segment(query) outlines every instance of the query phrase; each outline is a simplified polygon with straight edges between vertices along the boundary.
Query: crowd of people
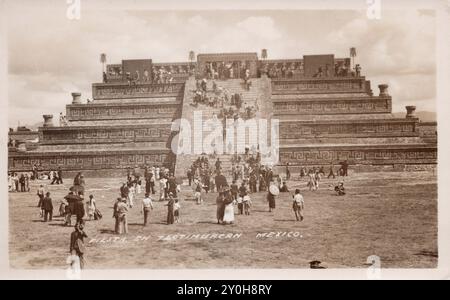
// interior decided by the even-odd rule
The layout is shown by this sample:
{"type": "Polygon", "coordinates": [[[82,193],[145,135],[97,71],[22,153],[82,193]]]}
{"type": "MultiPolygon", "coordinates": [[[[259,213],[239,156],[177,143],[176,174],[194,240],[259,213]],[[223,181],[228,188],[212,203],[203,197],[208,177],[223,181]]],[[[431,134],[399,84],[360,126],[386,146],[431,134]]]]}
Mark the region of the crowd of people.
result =
{"type": "MultiPolygon", "coordinates": [[[[136,69],[134,73],[128,72],[125,73],[125,78],[129,84],[147,83],[158,84],[164,84],[173,82],[174,78],[174,75],[191,75],[195,73],[195,69],[194,65],[186,66],[153,66],[150,70],[144,69],[142,74],[136,69]]],[[[108,82],[108,78],[123,76],[121,67],[111,67],[107,72],[103,72],[103,82],[106,83],[108,82]]]]}
{"type": "Polygon", "coordinates": [[[29,192],[30,190],[30,181],[32,176],[30,172],[21,172],[23,173],[10,172],[8,175],[8,191],[11,192],[29,192]]]}
{"type": "MultiPolygon", "coordinates": [[[[205,200],[204,193],[216,192],[216,216],[218,224],[228,225],[235,223],[235,215],[250,216],[254,200],[252,194],[259,193],[265,193],[269,213],[276,209],[276,200],[279,193],[289,193],[288,181],[292,180],[290,165],[286,165],[286,170],[284,178],[281,174],[275,174],[273,167],[262,165],[259,152],[247,148],[244,154],[234,156],[231,161],[232,165],[231,170],[224,169],[223,163],[219,157],[203,155],[198,157],[187,171],[188,185],[192,190],[193,199],[198,205],[202,205],[205,200]]],[[[128,216],[136,205],[143,216],[143,226],[147,226],[150,218],[150,212],[154,209],[154,201],[162,201],[167,208],[166,224],[181,223],[181,200],[189,201],[190,197],[185,195],[181,196],[181,181],[176,179],[172,171],[164,167],[155,166],[144,168],[143,175],[140,168],[128,169],[126,180],[118,190],[118,196],[113,206],[114,233],[119,235],[128,233],[128,216]]],[[[83,173],[79,172],[73,179],[73,183],[68,192],[59,203],[59,216],[63,221],[63,226],[72,226],[75,217],[75,223],[74,230],[71,235],[70,252],[79,258],[80,264],[84,265],[84,240],[87,236],[84,230],[87,221],[101,220],[103,216],[96,204],[95,196],[91,194],[85,199],[86,183],[83,173]]],[[[42,183],[37,190],[39,213],[44,222],[52,221],[54,208],[52,195],[42,183]]],[[[313,191],[319,189],[320,178],[326,174],[324,167],[312,167],[307,172],[303,166],[300,170],[300,179],[308,176],[307,186],[313,191]]],[[[292,208],[296,221],[304,221],[305,202],[301,190],[297,187],[292,195],[292,208]]],[[[342,180],[333,188],[337,195],[342,196],[347,194],[342,180]]],[[[343,161],[337,173],[342,176],[348,176],[348,161],[343,161]]],[[[60,168],[55,172],[56,183],[62,183],[62,172],[60,168]]],[[[335,177],[334,167],[331,163],[328,178],[335,177]]]]}
{"type": "Polygon", "coordinates": [[[241,93],[230,93],[230,91],[224,87],[218,86],[215,80],[208,81],[205,77],[204,79],[196,81],[196,89],[194,92],[192,106],[198,107],[200,104],[208,107],[215,108],[220,110],[218,117],[222,119],[236,119],[240,118],[245,119],[249,119],[255,117],[258,110],[257,104],[255,101],[255,105],[251,105],[245,102],[241,93]]]}
{"type": "MultiPolygon", "coordinates": [[[[291,78],[295,77],[304,76],[304,66],[303,62],[299,61],[298,62],[266,63],[262,63],[260,70],[260,73],[267,74],[269,78],[291,78]]],[[[317,71],[314,73],[313,77],[331,77],[334,73],[334,77],[361,77],[361,66],[358,64],[355,65],[353,69],[346,62],[342,61],[338,61],[334,63],[334,65],[327,64],[322,67],[318,67],[317,71]]]]}

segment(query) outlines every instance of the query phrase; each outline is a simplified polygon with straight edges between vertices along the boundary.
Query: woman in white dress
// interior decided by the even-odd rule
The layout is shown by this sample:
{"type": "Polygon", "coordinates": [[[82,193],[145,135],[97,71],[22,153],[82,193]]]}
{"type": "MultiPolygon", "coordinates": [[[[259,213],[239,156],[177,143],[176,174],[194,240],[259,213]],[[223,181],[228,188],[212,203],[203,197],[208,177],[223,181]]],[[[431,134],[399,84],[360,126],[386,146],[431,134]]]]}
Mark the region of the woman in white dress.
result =
{"type": "Polygon", "coordinates": [[[15,185],[14,180],[12,175],[10,175],[12,174],[8,175],[8,191],[10,192],[14,192],[15,190],[15,185]]]}
{"type": "Polygon", "coordinates": [[[165,199],[166,197],[165,192],[166,194],[166,189],[167,179],[163,177],[159,180],[160,188],[160,201],[166,200],[165,199]]]}
{"type": "MultiPolygon", "coordinates": [[[[94,195],[90,195],[89,197],[89,201],[87,201],[86,206],[87,210],[87,214],[89,219],[90,220],[94,219],[95,209],[96,211],[96,205],[95,200],[93,196],[94,195]]],[[[61,210],[60,213],[61,215],[61,210]]]]}
{"type": "Polygon", "coordinates": [[[224,211],[224,215],[222,224],[233,224],[234,220],[234,202],[230,192],[229,189],[224,193],[225,200],[224,198],[224,202],[225,207],[224,211]]]}
{"type": "Polygon", "coordinates": [[[141,194],[142,188],[141,183],[142,183],[140,178],[138,176],[137,178],[135,188],[136,189],[136,193],[137,195],[141,194]]]}
{"type": "Polygon", "coordinates": [[[134,199],[136,191],[135,190],[135,186],[132,184],[130,184],[129,189],[128,200],[128,204],[130,208],[132,208],[134,204],[134,199]]]}

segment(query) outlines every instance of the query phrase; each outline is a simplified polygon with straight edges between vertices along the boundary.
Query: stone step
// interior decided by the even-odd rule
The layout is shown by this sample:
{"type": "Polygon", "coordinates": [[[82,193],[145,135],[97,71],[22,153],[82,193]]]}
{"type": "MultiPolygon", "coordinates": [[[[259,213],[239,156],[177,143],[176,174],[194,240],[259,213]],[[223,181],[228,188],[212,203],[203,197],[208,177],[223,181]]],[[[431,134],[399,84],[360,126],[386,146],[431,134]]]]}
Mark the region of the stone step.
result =
{"type": "MultiPolygon", "coordinates": [[[[268,83],[266,79],[254,78],[256,79],[252,79],[252,85],[249,92],[241,85],[242,79],[215,80],[217,86],[227,90],[230,96],[236,93],[241,94],[243,102],[260,108],[266,107],[259,102],[269,100],[267,90],[268,83]]],[[[186,81],[184,98],[183,103],[182,118],[184,118],[193,124],[192,121],[194,111],[202,111],[203,120],[212,118],[214,114],[219,115],[220,109],[208,107],[200,104],[197,108],[191,105],[193,102],[194,93],[196,89],[196,80],[192,77],[186,81]]],[[[199,155],[180,155],[177,157],[176,172],[177,176],[186,177],[186,171],[192,164],[192,162],[196,160],[199,155]]],[[[223,154],[218,156],[222,162],[222,166],[224,170],[228,170],[227,173],[231,172],[231,162],[233,155],[231,154],[223,154]]],[[[235,147],[239,147],[243,149],[248,144],[251,133],[247,131],[245,134],[245,140],[236,141],[237,134],[235,130],[235,147]]],[[[212,96],[212,82],[210,79],[207,86],[208,94],[212,96]]],[[[193,140],[192,145],[200,146],[199,143],[202,142],[193,140]]],[[[262,113],[258,110],[257,116],[262,113]]],[[[265,110],[262,115],[266,115],[265,110]]]]}

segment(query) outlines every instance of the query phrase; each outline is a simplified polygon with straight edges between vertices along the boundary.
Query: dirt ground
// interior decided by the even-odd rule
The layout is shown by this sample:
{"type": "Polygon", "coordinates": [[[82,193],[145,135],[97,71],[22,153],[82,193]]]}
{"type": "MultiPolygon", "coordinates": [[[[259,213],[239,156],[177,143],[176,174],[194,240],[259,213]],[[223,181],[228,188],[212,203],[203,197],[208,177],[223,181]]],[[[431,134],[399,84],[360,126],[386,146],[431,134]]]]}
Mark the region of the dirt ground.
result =
{"type": "MultiPolygon", "coordinates": [[[[99,221],[87,221],[85,230],[88,235],[86,260],[88,268],[100,269],[121,268],[308,268],[311,260],[321,260],[323,266],[330,268],[367,268],[366,259],[372,255],[380,256],[382,268],[432,268],[437,266],[437,179],[435,174],[428,172],[392,173],[365,173],[353,174],[345,180],[348,195],[337,197],[331,188],[338,180],[322,180],[320,189],[314,193],[306,189],[306,181],[289,181],[290,191],[299,186],[305,199],[305,218],[303,222],[296,222],[292,208],[292,193],[284,193],[277,197],[276,210],[270,214],[264,193],[251,194],[253,205],[250,216],[237,215],[233,225],[216,225],[216,193],[205,195],[205,201],[201,206],[187,199],[192,193],[189,187],[183,186],[181,205],[181,224],[165,225],[167,210],[164,202],[155,201],[148,227],[142,227],[143,216],[140,212],[140,203],[144,194],[138,196],[138,205],[132,208],[129,217],[129,235],[119,237],[113,233],[112,205],[118,194],[122,178],[86,179],[87,195],[93,194],[104,217],[99,221]]],[[[60,201],[71,185],[72,179],[66,178],[64,185],[48,185],[49,182],[33,182],[29,193],[9,193],[9,225],[10,264],[12,268],[25,269],[66,269],[70,237],[73,228],[63,226],[62,218],[55,217],[52,222],[44,223],[39,216],[36,192],[38,184],[45,183],[52,195],[56,216],[60,201]]]]}

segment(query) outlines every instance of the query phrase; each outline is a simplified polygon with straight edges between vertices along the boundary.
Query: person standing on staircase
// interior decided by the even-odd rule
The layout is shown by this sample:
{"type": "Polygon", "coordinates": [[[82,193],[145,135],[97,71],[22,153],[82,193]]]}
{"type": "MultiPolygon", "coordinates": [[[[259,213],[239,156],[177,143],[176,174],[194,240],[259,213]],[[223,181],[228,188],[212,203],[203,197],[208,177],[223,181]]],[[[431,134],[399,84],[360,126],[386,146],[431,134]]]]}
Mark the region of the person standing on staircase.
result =
{"type": "Polygon", "coordinates": [[[192,167],[190,167],[189,169],[188,167],[187,174],[189,186],[193,185],[192,184],[193,176],[192,167]]]}
{"type": "Polygon", "coordinates": [[[221,162],[219,158],[218,157],[215,163],[216,173],[218,174],[220,172],[221,168],[221,162]]]}

